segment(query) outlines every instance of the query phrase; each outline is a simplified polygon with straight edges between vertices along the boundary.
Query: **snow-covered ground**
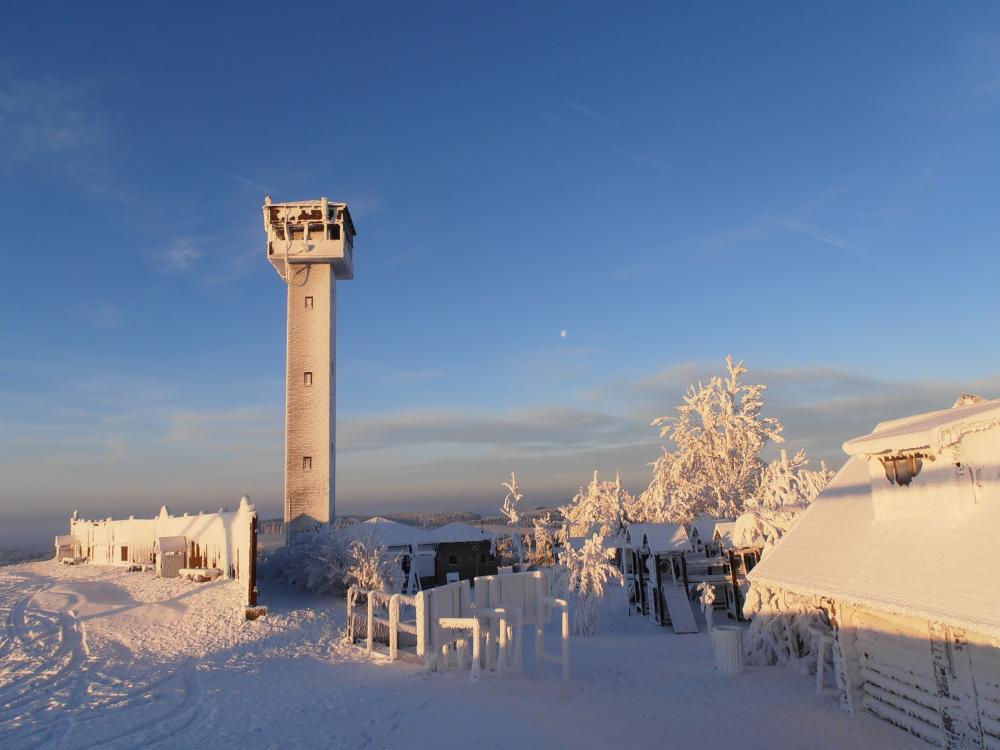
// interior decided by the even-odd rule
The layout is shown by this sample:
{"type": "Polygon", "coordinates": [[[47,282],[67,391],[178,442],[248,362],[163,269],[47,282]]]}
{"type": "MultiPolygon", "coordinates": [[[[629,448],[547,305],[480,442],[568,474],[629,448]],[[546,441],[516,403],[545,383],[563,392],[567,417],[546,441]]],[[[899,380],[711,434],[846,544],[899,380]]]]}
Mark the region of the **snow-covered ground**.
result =
{"type": "Polygon", "coordinates": [[[401,748],[705,747],[776,748],[928,748],[923,743],[866,715],[851,717],[838,709],[833,698],[817,699],[812,678],[784,668],[752,668],[735,679],[714,673],[707,635],[676,636],[640,617],[626,617],[616,588],[602,614],[601,635],[572,641],[573,681],[564,683],[553,670],[540,676],[531,675],[531,638],[526,639],[528,674],[519,680],[486,675],[476,684],[460,672],[429,674],[414,665],[387,662],[341,643],[344,601],[267,588],[264,597],[272,612],[254,623],[241,620],[238,585],[228,582],[193,584],[110,567],[62,566],[50,561],[2,568],[0,578],[0,748],[250,747],[401,748]]]}

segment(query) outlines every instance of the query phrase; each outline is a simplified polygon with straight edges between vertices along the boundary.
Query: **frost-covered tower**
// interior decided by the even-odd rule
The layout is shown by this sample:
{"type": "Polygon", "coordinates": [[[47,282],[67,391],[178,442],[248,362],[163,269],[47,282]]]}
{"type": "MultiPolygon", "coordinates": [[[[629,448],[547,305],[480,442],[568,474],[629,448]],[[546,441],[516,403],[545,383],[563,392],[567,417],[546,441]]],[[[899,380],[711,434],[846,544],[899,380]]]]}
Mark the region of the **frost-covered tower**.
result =
{"type": "Polygon", "coordinates": [[[267,257],[287,286],[287,329],[284,517],[286,536],[331,521],[335,514],[335,281],[353,278],[353,242],[355,230],[347,205],[323,199],[274,204],[268,196],[263,207],[264,224],[267,235],[267,257]]]}

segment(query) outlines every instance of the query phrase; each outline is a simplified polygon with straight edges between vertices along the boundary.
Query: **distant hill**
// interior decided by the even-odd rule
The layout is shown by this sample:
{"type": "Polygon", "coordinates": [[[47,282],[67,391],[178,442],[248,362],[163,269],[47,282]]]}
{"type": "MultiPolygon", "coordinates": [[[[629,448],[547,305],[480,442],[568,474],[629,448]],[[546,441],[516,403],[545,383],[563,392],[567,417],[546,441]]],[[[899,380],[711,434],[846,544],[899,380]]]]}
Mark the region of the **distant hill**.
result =
{"type": "Polygon", "coordinates": [[[27,552],[23,550],[0,550],[0,567],[10,565],[53,558],[53,551],[35,551],[27,552]]]}

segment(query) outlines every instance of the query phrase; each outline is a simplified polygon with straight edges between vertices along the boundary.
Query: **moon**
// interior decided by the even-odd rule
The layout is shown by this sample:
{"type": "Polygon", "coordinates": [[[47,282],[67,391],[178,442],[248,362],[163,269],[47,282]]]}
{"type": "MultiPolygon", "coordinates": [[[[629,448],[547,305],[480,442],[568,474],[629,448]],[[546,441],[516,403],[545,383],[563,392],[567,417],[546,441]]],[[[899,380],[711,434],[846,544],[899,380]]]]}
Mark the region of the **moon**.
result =
{"type": "Polygon", "coordinates": [[[567,332],[568,331],[564,329],[560,331],[560,337],[562,338],[566,338],[568,334],[567,332]]]}

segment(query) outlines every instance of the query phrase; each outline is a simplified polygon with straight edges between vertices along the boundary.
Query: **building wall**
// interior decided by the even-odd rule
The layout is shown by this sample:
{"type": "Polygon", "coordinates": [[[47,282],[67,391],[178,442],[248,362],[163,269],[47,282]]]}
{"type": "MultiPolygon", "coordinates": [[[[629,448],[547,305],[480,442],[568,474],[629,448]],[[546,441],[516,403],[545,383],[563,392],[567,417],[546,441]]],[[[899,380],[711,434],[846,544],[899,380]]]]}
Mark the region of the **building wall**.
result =
{"type": "Polygon", "coordinates": [[[288,283],[286,397],[285,498],[284,515],[287,533],[294,533],[331,520],[335,515],[335,281],[331,265],[320,263],[291,267],[288,283]],[[311,384],[306,383],[310,373],[311,384]]]}
{"type": "Polygon", "coordinates": [[[830,622],[835,638],[833,657],[836,679],[843,707],[851,712],[866,711],[939,747],[973,747],[1000,748],[1000,643],[997,639],[946,623],[899,615],[888,611],[834,599],[753,585],[759,599],[751,628],[751,654],[756,650],[755,638],[770,637],[781,643],[799,644],[803,661],[815,663],[816,657],[808,626],[820,617],[830,622]]]}
{"type": "Polygon", "coordinates": [[[252,558],[255,511],[252,505],[243,500],[236,511],[178,516],[171,516],[165,507],[155,519],[90,520],[74,518],[70,523],[70,533],[78,540],[82,555],[91,563],[109,565],[152,564],[155,560],[157,538],[181,536],[186,538],[188,566],[222,569],[224,576],[250,582],[252,575],[252,558]]]}
{"type": "Polygon", "coordinates": [[[444,542],[437,545],[435,564],[434,584],[440,586],[447,583],[447,574],[451,572],[459,572],[459,580],[472,581],[476,576],[497,575],[498,565],[495,556],[491,554],[491,541],[485,540],[472,542],[444,542]]]}

